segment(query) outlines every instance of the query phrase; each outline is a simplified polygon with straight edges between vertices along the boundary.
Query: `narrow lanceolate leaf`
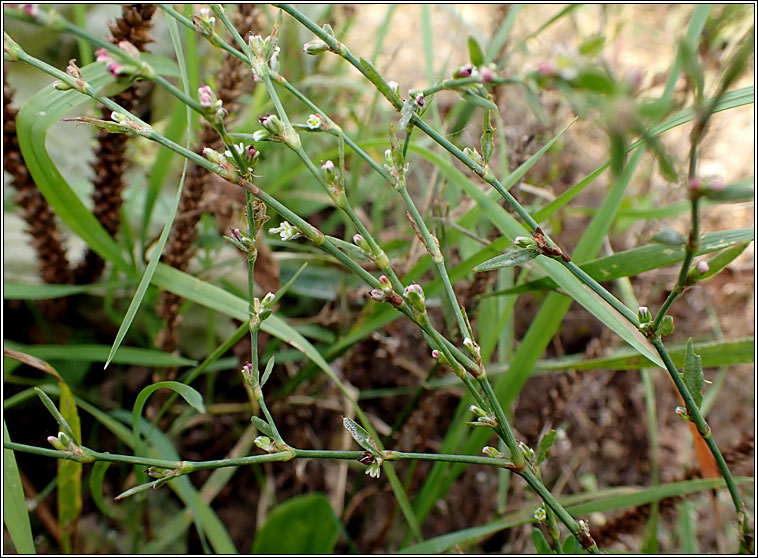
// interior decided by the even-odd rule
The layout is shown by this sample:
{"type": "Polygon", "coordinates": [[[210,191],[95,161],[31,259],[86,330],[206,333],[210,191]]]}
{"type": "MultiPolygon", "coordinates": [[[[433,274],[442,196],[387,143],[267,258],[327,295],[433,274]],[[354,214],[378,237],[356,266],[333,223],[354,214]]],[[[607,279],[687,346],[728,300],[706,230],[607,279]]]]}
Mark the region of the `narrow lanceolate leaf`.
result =
{"type": "MultiPolygon", "coordinates": [[[[27,507],[19,472],[13,450],[4,449],[3,472],[3,488],[4,508],[3,521],[18,554],[36,554],[27,507]]],[[[5,421],[3,421],[4,433],[4,442],[11,442],[5,421]]]]}
{"type": "Polygon", "coordinates": [[[683,376],[684,381],[698,408],[701,406],[703,398],[703,390],[705,382],[700,356],[694,353],[692,339],[691,337],[687,343],[683,376]]]}
{"type": "Polygon", "coordinates": [[[745,242],[724,250],[713,257],[708,262],[709,270],[698,278],[701,281],[707,279],[716,274],[720,271],[740,255],[751,242],[745,242]]]}
{"type": "Polygon", "coordinates": [[[528,248],[518,248],[507,250],[502,254],[488,260],[473,268],[477,272],[489,271],[501,268],[518,266],[528,262],[534,259],[539,255],[538,251],[528,248]]]}
{"type": "Polygon", "coordinates": [[[270,376],[273,369],[275,362],[275,358],[273,354],[267,362],[264,372],[260,382],[261,387],[263,387],[267,381],[270,376]]]}
{"type": "Polygon", "coordinates": [[[676,246],[682,246],[686,241],[686,237],[681,233],[673,229],[665,227],[650,239],[661,244],[676,246]]]}
{"type": "Polygon", "coordinates": [[[553,554],[554,552],[545,538],[544,535],[538,526],[533,526],[531,533],[531,538],[535,548],[538,554],[553,554]]]}
{"type": "Polygon", "coordinates": [[[474,37],[468,37],[468,43],[469,59],[472,65],[477,67],[481,66],[484,62],[484,55],[480,46],[474,37]]]}
{"type": "Polygon", "coordinates": [[[539,443],[537,455],[537,465],[541,464],[549,455],[549,451],[557,439],[558,434],[556,430],[552,429],[542,437],[539,443]]]}
{"type": "Polygon", "coordinates": [[[374,455],[379,455],[379,451],[374,440],[370,436],[367,431],[350,418],[346,417],[343,420],[343,424],[345,428],[359,445],[365,449],[370,453],[374,455]]]}

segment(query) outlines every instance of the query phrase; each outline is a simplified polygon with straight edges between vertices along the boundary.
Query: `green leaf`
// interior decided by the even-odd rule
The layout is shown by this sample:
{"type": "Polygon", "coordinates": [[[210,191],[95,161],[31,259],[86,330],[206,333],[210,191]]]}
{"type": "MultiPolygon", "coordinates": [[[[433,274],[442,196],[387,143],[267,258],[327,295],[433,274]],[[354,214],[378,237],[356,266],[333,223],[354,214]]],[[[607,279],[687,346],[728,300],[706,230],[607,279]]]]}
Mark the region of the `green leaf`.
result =
{"type": "Polygon", "coordinates": [[[537,463],[538,465],[545,461],[549,456],[549,452],[551,448],[557,439],[558,434],[556,430],[552,429],[542,437],[539,443],[537,455],[537,463]]]}
{"type": "MultiPolygon", "coordinates": [[[[45,406],[57,421],[60,428],[70,439],[76,441],[80,440],[80,436],[77,436],[74,430],[52,401],[43,390],[37,387],[33,388],[45,406]]],[[[64,384],[63,382],[59,382],[59,386],[64,384]]],[[[61,388],[61,398],[63,393],[61,388]]]]}
{"type": "Polygon", "coordinates": [[[754,182],[751,178],[747,180],[728,185],[722,190],[715,190],[711,188],[707,188],[704,193],[704,197],[709,200],[716,202],[742,202],[754,200],[755,195],[754,182]]]}
{"type": "Polygon", "coordinates": [[[665,227],[651,238],[652,241],[671,246],[680,246],[685,244],[686,238],[683,234],[669,227],[665,227]]]}
{"type": "MultiPolygon", "coordinates": [[[[61,530],[61,542],[65,553],[71,553],[76,542],[77,526],[82,509],[82,478],[83,464],[72,460],[58,460],[57,506],[58,510],[58,524],[61,530]]],[[[64,382],[59,381],[60,394],[59,403],[61,414],[73,430],[75,443],[81,444],[81,427],[75,400],[68,386],[64,382]]]]}
{"type": "MultiPolygon", "coordinates": [[[[185,159],[181,177],[173,205],[149,263],[143,274],[139,284],[120,326],[105,364],[104,368],[108,367],[130,327],[138,311],[159,262],[161,254],[169,236],[180,203],[189,160],[185,159]]],[[[189,94],[187,72],[177,26],[176,19],[168,18],[169,29],[180,70],[185,94],[189,94]]],[[[187,146],[189,147],[191,125],[190,106],[186,107],[188,129],[187,138],[187,146]]]]}
{"type": "Polygon", "coordinates": [[[282,555],[331,554],[336,544],[340,529],[340,522],[334,513],[326,496],[320,493],[313,493],[291,498],[276,506],[269,514],[265,522],[258,530],[250,552],[257,555],[282,555]]]}
{"type": "Polygon", "coordinates": [[[698,103],[702,102],[704,91],[704,76],[702,67],[698,58],[695,45],[685,37],[680,40],[678,54],[682,64],[682,69],[689,79],[695,93],[695,97],[698,103]]]}
{"type": "Polygon", "coordinates": [[[347,417],[343,417],[343,425],[345,428],[359,445],[365,449],[370,453],[374,455],[380,455],[380,451],[375,442],[368,432],[354,421],[347,417]]]}
{"type": "Polygon", "coordinates": [[[161,381],[146,387],[141,390],[136,399],[132,412],[132,429],[136,440],[137,436],[139,420],[141,415],[142,410],[149,396],[159,389],[166,388],[176,392],[183,397],[188,404],[200,413],[204,413],[205,409],[202,396],[198,391],[188,385],[173,381],[161,381]]]}
{"type": "Polygon", "coordinates": [[[272,355],[267,362],[263,375],[260,382],[261,387],[263,387],[267,381],[273,369],[275,361],[274,355],[272,355]]]}
{"type": "Polygon", "coordinates": [[[578,541],[573,535],[569,534],[564,540],[561,546],[562,553],[568,555],[578,555],[582,553],[583,549],[581,545],[578,541]]]}
{"type": "Polygon", "coordinates": [[[531,539],[533,543],[538,554],[555,554],[555,552],[547,541],[543,534],[541,530],[538,526],[533,526],[531,533],[531,539]]]}
{"type": "Polygon", "coordinates": [[[751,242],[744,242],[724,250],[708,260],[709,270],[700,276],[698,280],[701,281],[709,278],[716,274],[724,268],[741,254],[750,243],[751,242]]]}
{"type": "Polygon", "coordinates": [[[460,89],[459,91],[462,95],[465,101],[484,109],[497,111],[499,110],[496,104],[478,94],[474,91],[469,89],[460,89]]]}
{"type": "Polygon", "coordinates": [[[472,270],[478,272],[489,271],[501,268],[519,266],[536,258],[540,253],[530,248],[515,248],[504,251],[505,253],[490,259],[478,265],[472,270]]]}
{"type": "MultiPolygon", "coordinates": [[[[134,274],[132,267],[124,258],[118,245],[104,229],[63,178],[48,155],[45,146],[46,134],[51,126],[74,108],[89,101],[88,97],[74,90],[62,91],[46,86],[26,102],[17,115],[17,135],[21,151],[26,165],[34,181],[42,194],[55,212],[72,231],[83,239],[90,248],[105,260],[111,262],[118,270],[130,275],[134,274]]],[[[81,69],[83,77],[97,92],[113,81],[104,64],[94,63],[81,69]]]]}
{"type": "Polygon", "coordinates": [[[252,421],[257,429],[259,431],[270,438],[274,438],[273,430],[272,430],[270,425],[264,420],[257,416],[253,416],[252,421]]]}
{"type": "Polygon", "coordinates": [[[93,500],[99,510],[108,518],[120,521],[124,520],[123,513],[118,513],[122,510],[117,509],[112,503],[104,498],[103,489],[103,482],[105,473],[111,464],[110,462],[98,461],[93,466],[89,481],[90,492],[93,500]]]}
{"type": "MultiPolygon", "coordinates": [[[[723,479],[694,479],[644,488],[636,487],[619,487],[602,490],[592,493],[583,493],[559,498],[559,502],[566,507],[568,512],[575,517],[597,512],[604,512],[645,505],[655,501],[713,489],[720,486],[725,486],[723,479]]],[[[505,529],[534,522],[534,507],[528,507],[508,514],[489,524],[465,529],[445,534],[399,550],[398,554],[440,554],[456,546],[472,545],[485,538],[505,529]]],[[[739,484],[755,482],[753,478],[738,478],[734,480],[739,484]]]]}
{"type": "MultiPolygon", "coordinates": [[[[45,360],[73,360],[81,362],[103,362],[107,357],[110,347],[106,345],[87,344],[83,345],[24,345],[6,340],[3,345],[45,360]]],[[[198,363],[191,359],[153,349],[146,349],[135,347],[122,347],[112,361],[115,363],[142,366],[159,367],[196,365],[198,363]]]]}
{"type": "Polygon", "coordinates": [[[601,34],[593,35],[583,40],[578,49],[581,54],[588,57],[593,57],[601,53],[605,43],[605,36],[601,34]]]}
{"type": "MultiPolygon", "coordinates": [[[[4,449],[3,478],[3,521],[18,554],[35,554],[36,550],[33,540],[28,511],[18,468],[14,452],[8,449],[4,449]]],[[[5,421],[3,421],[4,433],[4,442],[11,441],[5,421]]]]}
{"type": "Polygon", "coordinates": [[[399,106],[400,102],[400,99],[396,93],[390,89],[389,85],[379,73],[372,63],[363,58],[360,58],[360,64],[364,71],[366,76],[387,99],[391,100],[395,106],[399,106]]]}
{"type": "MultiPolygon", "coordinates": [[[[632,349],[623,347],[606,356],[593,359],[585,359],[583,355],[570,355],[558,360],[548,359],[539,361],[537,367],[543,370],[563,370],[567,369],[582,370],[631,370],[641,368],[648,368],[657,366],[632,349]]],[[[734,340],[721,340],[697,343],[695,348],[700,355],[704,367],[726,366],[735,364],[750,363],[754,362],[754,337],[734,340]]],[[[680,345],[669,347],[669,355],[676,366],[680,367],[684,366],[686,351],[685,345],[680,345]]]]}
{"type": "Polygon", "coordinates": [[[37,300],[57,298],[85,293],[90,293],[103,290],[107,291],[118,288],[129,287],[135,283],[130,280],[125,281],[116,281],[104,283],[96,283],[88,285],[73,285],[14,283],[3,282],[3,298],[9,300],[15,299],[30,300],[37,300]]]}
{"type": "Polygon", "coordinates": [[[680,545],[679,551],[685,555],[689,555],[693,556],[699,554],[697,540],[696,526],[698,523],[694,516],[692,504],[689,500],[683,500],[679,505],[679,509],[677,527],[677,533],[680,545]]]}
{"type": "Polygon", "coordinates": [[[467,43],[468,45],[469,59],[471,64],[476,67],[481,67],[484,63],[484,55],[482,50],[480,46],[476,40],[473,36],[469,36],[467,43]]]}
{"type": "Polygon", "coordinates": [[[609,94],[614,92],[616,88],[616,84],[608,72],[600,68],[590,67],[580,70],[576,78],[570,84],[575,87],[602,94],[609,94]]]}
{"type": "Polygon", "coordinates": [[[698,408],[700,408],[703,398],[703,390],[705,382],[700,356],[694,353],[692,338],[689,338],[687,343],[683,376],[684,381],[698,408]]]}
{"type": "Polygon", "coordinates": [[[660,335],[665,336],[671,334],[674,330],[674,320],[672,316],[666,315],[663,320],[661,324],[660,331],[660,335]]]}

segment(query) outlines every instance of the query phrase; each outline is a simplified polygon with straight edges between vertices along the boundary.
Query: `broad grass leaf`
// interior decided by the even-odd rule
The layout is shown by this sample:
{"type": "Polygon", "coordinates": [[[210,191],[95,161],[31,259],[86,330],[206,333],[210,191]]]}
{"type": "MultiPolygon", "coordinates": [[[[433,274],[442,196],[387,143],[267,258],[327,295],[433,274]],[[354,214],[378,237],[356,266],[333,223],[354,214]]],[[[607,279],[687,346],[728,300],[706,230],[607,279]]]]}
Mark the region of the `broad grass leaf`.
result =
{"type": "Polygon", "coordinates": [[[340,529],[339,520],[334,513],[327,497],[320,493],[312,493],[291,498],[276,506],[268,515],[266,520],[257,532],[250,553],[260,555],[282,555],[332,554],[336,544],[340,529]]]}

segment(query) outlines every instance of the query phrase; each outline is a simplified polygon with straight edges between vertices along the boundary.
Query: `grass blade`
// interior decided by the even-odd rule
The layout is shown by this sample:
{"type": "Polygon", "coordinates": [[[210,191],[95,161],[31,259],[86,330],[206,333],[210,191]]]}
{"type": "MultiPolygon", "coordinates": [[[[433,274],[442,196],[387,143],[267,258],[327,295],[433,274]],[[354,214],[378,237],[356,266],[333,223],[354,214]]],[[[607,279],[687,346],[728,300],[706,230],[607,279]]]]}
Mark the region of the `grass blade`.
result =
{"type": "Polygon", "coordinates": [[[188,404],[200,413],[204,413],[205,409],[202,396],[197,390],[185,384],[174,381],[161,381],[146,387],[141,390],[136,399],[132,412],[132,430],[136,440],[138,437],[138,426],[142,410],[149,396],[156,391],[163,388],[170,389],[182,396],[188,404]]]}
{"type": "MultiPolygon", "coordinates": [[[[33,540],[27,505],[14,452],[8,449],[4,449],[3,478],[3,520],[13,543],[18,554],[35,554],[36,550],[33,540]]],[[[4,442],[11,441],[5,421],[3,421],[4,433],[4,442]]]]}
{"type": "MultiPolygon", "coordinates": [[[[166,243],[180,204],[188,163],[185,158],[182,174],[174,203],[156,246],[152,257],[143,274],[137,289],[118,331],[112,347],[104,366],[104,370],[108,367],[130,327],[139,308],[156,269],[163,249],[166,243]]],[[[186,66],[184,58],[176,20],[172,18],[167,18],[169,29],[181,74],[185,93],[189,95],[189,86],[186,66]]],[[[191,131],[191,108],[186,105],[186,121],[188,125],[187,138],[187,146],[189,146],[191,131]]]]}

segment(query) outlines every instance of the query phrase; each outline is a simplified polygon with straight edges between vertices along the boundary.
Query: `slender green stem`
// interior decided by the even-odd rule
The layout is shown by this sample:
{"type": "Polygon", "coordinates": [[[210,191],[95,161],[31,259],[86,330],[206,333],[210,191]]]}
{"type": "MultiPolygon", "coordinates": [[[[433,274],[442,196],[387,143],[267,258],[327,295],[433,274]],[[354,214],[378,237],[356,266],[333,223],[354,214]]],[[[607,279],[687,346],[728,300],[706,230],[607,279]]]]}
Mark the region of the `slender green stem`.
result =
{"type": "MultiPolygon", "coordinates": [[[[555,498],[534,473],[528,468],[518,473],[555,513],[558,518],[580,542],[587,540],[587,537],[578,523],[555,498]]],[[[590,552],[594,554],[599,554],[600,552],[593,540],[590,546],[584,547],[590,552]]]]}
{"type": "Polygon", "coordinates": [[[661,341],[659,337],[652,337],[650,341],[659,353],[669,373],[684,401],[690,419],[695,425],[711,451],[724,478],[738,512],[742,511],[742,501],[735,482],[721,453],[712,438],[711,430],[701,413],[683,379],[661,341]]]}
{"type": "Polygon", "coordinates": [[[485,394],[494,412],[500,427],[499,432],[502,432],[501,437],[508,447],[517,472],[524,468],[526,464],[525,457],[514,435],[504,411],[486,375],[482,373],[477,379],[485,394]]]}
{"type": "Polygon", "coordinates": [[[676,283],[669,294],[656,315],[652,328],[655,333],[658,333],[666,313],[678,296],[685,291],[689,271],[695,255],[699,249],[700,237],[699,199],[696,195],[691,198],[691,230],[686,244],[684,257],[676,283]]]}

